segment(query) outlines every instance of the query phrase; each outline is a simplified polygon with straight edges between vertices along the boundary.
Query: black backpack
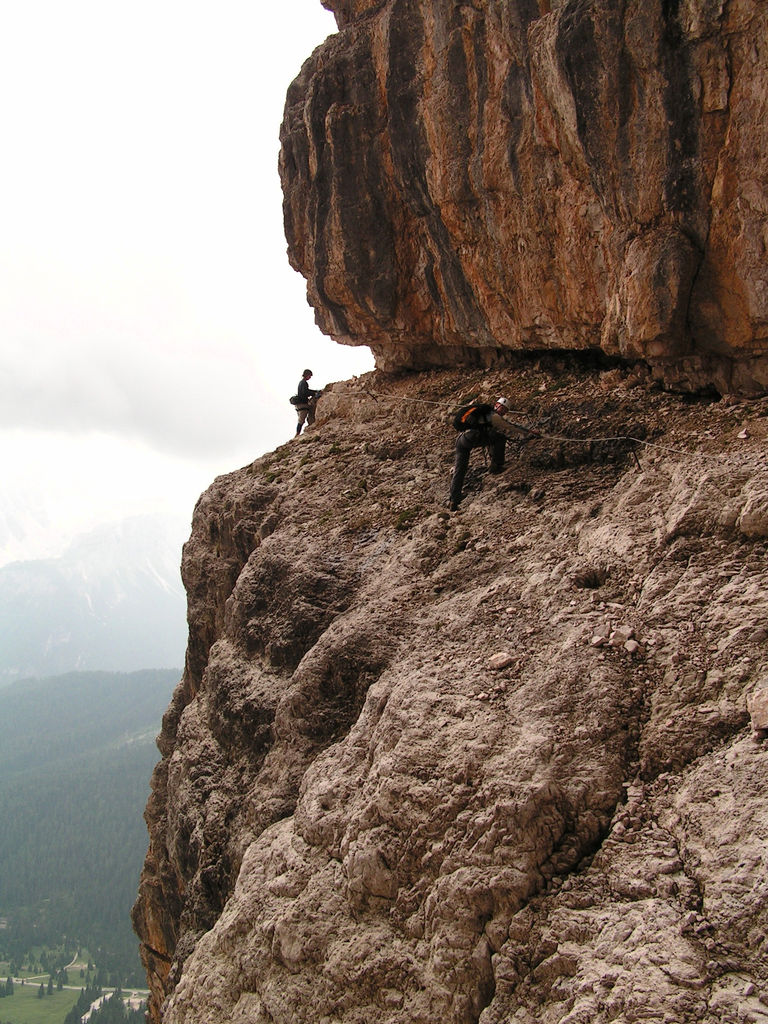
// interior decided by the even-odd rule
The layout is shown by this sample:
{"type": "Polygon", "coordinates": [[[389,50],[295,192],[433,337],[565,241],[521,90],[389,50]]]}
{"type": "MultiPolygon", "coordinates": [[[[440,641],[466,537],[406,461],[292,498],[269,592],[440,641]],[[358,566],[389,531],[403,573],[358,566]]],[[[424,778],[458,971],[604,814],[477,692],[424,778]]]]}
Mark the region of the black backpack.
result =
{"type": "Polygon", "coordinates": [[[462,407],[456,413],[453,420],[453,426],[458,431],[464,431],[469,429],[488,428],[487,417],[494,409],[493,405],[481,403],[474,403],[462,407]]]}

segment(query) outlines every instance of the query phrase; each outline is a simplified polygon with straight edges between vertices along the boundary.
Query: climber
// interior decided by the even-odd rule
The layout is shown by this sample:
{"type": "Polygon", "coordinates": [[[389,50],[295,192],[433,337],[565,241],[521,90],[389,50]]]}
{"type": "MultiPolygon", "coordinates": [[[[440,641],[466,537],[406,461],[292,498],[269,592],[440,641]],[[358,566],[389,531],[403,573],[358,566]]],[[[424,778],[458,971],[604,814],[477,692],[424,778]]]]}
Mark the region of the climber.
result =
{"type": "Polygon", "coordinates": [[[459,432],[455,447],[455,458],[450,487],[449,505],[450,511],[456,511],[462,498],[462,489],[469,462],[470,450],[480,446],[491,450],[490,472],[496,474],[501,472],[504,466],[507,437],[538,436],[527,428],[504,419],[502,414],[509,411],[509,401],[504,397],[499,397],[494,405],[478,403],[463,408],[456,414],[454,425],[459,432]]]}
{"type": "Polygon", "coordinates": [[[313,375],[311,369],[305,369],[298,385],[296,399],[292,401],[298,411],[298,421],[295,434],[300,435],[305,422],[310,426],[315,422],[315,408],[317,400],[321,395],[322,391],[309,389],[309,380],[313,375]]]}

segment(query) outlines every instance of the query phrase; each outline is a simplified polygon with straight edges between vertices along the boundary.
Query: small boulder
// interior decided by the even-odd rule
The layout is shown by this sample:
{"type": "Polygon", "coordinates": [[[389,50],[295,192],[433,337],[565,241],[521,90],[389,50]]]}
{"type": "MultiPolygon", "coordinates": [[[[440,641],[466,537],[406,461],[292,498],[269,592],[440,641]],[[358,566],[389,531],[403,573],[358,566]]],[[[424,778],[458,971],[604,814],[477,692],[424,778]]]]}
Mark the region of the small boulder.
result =
{"type": "Polygon", "coordinates": [[[634,631],[630,626],[622,625],[613,630],[610,635],[609,644],[613,647],[619,647],[623,646],[634,637],[634,631]]]}
{"type": "Polygon", "coordinates": [[[513,663],[514,659],[512,655],[506,652],[500,652],[491,656],[488,663],[490,668],[495,671],[501,670],[507,667],[513,663]]]}
{"type": "Polygon", "coordinates": [[[756,738],[765,739],[768,735],[768,684],[764,684],[757,687],[749,697],[747,701],[747,707],[750,715],[753,732],[756,738]]]}

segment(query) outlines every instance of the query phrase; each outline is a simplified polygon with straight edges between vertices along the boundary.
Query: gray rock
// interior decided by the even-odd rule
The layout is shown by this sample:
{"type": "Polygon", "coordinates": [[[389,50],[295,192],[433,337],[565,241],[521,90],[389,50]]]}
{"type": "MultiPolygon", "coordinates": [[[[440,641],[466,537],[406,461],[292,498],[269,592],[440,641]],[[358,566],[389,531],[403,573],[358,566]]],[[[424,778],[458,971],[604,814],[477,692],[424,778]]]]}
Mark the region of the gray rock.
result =
{"type": "Polygon", "coordinates": [[[517,370],[367,377],[365,388],[396,400],[349,399],[350,384],[327,391],[315,433],[215,482],[197,505],[182,568],[189,599],[190,638],[185,676],[164,718],[147,816],[150,845],[134,916],[153,993],[153,1018],[166,1024],[344,1024],[443,1021],[447,1024],[665,1019],[687,1024],[732,1019],[747,977],[761,987],[765,976],[765,851],[768,840],[768,759],[752,740],[748,704],[766,680],[766,652],[749,638],[768,617],[768,569],[761,542],[745,539],[739,515],[768,473],[761,451],[726,452],[728,411],[661,393],[603,393],[585,372],[561,370],[551,396],[549,371],[525,365],[517,370]],[[543,440],[510,457],[506,473],[521,486],[485,501],[481,489],[468,514],[440,521],[454,439],[439,417],[471,389],[509,395],[516,409],[530,401],[557,426],[593,409],[586,433],[616,433],[634,416],[673,450],[711,430],[705,474],[690,456],[662,450],[654,464],[570,462],[543,440]],[[659,639],[653,662],[585,642],[608,615],[627,628],[641,622],[659,639]],[[435,467],[418,498],[404,490],[416,467],[435,467]],[[548,496],[534,515],[521,484],[541,486],[548,496]],[[736,987],[719,982],[731,963],[744,974],[736,987]],[[370,482],[352,501],[342,497],[357,476],[370,482]],[[491,651],[510,659],[496,674],[489,666],[491,651]],[[599,578],[583,578],[583,565],[608,567],[599,578]],[[510,593],[516,594],[516,615],[503,612],[510,593]],[[597,618],[593,583],[606,609],[597,618]],[[487,548],[472,547],[482,529],[487,548]]]}

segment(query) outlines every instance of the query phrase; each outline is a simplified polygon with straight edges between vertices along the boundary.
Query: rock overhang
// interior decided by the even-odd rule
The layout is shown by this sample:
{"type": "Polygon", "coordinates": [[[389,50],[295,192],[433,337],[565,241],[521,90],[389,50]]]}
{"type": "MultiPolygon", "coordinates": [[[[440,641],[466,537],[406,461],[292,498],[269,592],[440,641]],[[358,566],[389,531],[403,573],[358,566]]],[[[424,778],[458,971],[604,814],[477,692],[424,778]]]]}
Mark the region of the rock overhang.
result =
{"type": "Polygon", "coordinates": [[[306,277],[308,297],[322,331],[344,344],[369,345],[383,370],[492,364],[510,353],[536,350],[599,351],[620,359],[646,361],[661,380],[684,389],[714,388],[722,394],[760,394],[768,388],[768,281],[765,270],[768,92],[768,55],[754,41],[768,37],[768,13],[763,4],[629,3],[619,8],[605,0],[553,4],[526,0],[476,2],[330,2],[340,29],[307,61],[289,93],[281,134],[285,225],[292,265],[306,277]]]}

